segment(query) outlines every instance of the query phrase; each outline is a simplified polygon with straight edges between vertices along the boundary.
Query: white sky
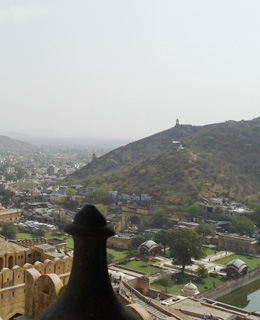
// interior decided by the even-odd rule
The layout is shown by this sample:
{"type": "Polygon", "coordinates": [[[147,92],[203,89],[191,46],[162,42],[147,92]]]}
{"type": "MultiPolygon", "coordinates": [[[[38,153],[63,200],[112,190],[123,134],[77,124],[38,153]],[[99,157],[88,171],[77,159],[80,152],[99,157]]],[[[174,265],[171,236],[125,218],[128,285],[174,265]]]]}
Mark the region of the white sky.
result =
{"type": "Polygon", "coordinates": [[[260,0],[254,0],[108,0],[46,0],[42,1],[24,0],[0,0],[0,104],[1,116],[0,135],[13,131],[41,135],[130,139],[135,140],[175,126],[176,117],[183,123],[201,125],[230,120],[250,120],[260,116],[260,18],[260,0]]]}

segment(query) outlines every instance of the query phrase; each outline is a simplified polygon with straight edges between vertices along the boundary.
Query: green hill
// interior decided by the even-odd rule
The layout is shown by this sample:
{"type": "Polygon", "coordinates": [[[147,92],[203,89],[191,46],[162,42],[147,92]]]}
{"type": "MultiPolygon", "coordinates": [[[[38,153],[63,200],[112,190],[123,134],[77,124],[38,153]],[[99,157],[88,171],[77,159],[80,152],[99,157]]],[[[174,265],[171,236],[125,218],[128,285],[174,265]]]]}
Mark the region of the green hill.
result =
{"type": "Polygon", "coordinates": [[[224,123],[202,126],[178,125],[172,128],[114,150],[93,161],[73,175],[74,178],[81,179],[91,177],[98,180],[99,184],[104,183],[111,184],[117,191],[133,193],[149,193],[156,198],[170,201],[174,203],[187,203],[205,198],[216,197],[227,197],[234,201],[247,202],[260,201],[260,117],[251,121],[228,121],[224,123]],[[180,141],[184,149],[179,148],[172,141],[180,141]]]}

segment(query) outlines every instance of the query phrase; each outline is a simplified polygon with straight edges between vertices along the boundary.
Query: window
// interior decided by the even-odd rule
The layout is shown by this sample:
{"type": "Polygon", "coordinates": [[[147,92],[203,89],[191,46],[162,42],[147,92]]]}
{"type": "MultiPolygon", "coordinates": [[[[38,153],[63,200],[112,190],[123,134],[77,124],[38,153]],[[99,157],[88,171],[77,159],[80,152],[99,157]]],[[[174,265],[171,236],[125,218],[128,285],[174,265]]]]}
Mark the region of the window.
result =
{"type": "Polygon", "coordinates": [[[47,294],[49,295],[50,291],[50,288],[48,284],[42,284],[41,291],[42,293],[47,294]]]}

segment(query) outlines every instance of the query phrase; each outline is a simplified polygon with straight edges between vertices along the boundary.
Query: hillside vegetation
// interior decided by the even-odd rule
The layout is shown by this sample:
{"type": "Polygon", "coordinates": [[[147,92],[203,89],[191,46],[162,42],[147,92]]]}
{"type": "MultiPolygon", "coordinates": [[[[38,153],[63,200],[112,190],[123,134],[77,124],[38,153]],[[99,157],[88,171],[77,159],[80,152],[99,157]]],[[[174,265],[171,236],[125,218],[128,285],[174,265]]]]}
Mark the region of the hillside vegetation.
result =
{"type": "Polygon", "coordinates": [[[105,182],[121,192],[136,193],[149,193],[156,198],[181,204],[212,197],[226,197],[239,202],[251,202],[260,201],[260,117],[251,121],[228,121],[224,123],[202,126],[178,125],[172,128],[114,150],[93,161],[75,173],[72,177],[78,179],[91,178],[97,186],[105,182]],[[172,142],[174,140],[179,140],[185,149],[179,151],[172,142]]]}

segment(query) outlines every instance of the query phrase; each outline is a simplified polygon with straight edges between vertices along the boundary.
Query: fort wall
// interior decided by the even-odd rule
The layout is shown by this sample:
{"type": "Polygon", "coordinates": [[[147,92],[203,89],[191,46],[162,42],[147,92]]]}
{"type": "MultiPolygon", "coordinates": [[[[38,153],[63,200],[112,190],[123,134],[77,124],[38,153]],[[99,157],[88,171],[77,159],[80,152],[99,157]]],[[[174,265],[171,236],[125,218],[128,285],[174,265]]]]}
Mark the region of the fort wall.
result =
{"type": "Polygon", "coordinates": [[[3,320],[7,320],[14,315],[18,313],[23,314],[25,313],[25,295],[30,308],[30,302],[33,296],[35,301],[35,294],[39,295],[38,299],[40,299],[38,308],[41,310],[41,303],[45,306],[44,301],[50,299],[56,299],[59,292],[62,287],[68,284],[73,258],[67,256],[62,259],[55,259],[54,261],[46,260],[43,262],[36,262],[32,264],[27,263],[21,267],[17,265],[10,269],[8,268],[3,268],[0,272],[0,316],[3,320]],[[59,290],[54,286],[50,284],[54,281],[55,285],[58,283],[59,290]],[[28,283],[25,285],[26,279],[28,283]]]}
{"type": "Polygon", "coordinates": [[[209,290],[205,291],[197,296],[196,298],[198,299],[203,298],[208,298],[214,300],[229,293],[255,281],[260,279],[260,268],[258,268],[249,273],[241,278],[227,281],[209,290]]]}

